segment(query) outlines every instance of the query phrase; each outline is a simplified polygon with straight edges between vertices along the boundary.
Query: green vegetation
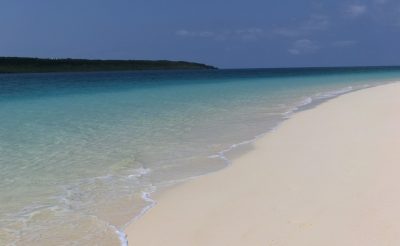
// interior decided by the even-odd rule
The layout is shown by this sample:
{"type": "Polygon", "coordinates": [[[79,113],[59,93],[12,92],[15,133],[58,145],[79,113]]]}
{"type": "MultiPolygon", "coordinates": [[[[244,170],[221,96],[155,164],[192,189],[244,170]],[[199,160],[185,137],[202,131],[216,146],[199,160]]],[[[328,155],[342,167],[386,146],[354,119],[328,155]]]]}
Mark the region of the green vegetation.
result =
{"type": "Polygon", "coordinates": [[[14,57],[0,57],[0,73],[31,73],[54,72],[79,72],[102,71],[120,71],[143,70],[174,70],[197,69],[217,69],[214,67],[203,64],[190,62],[160,60],[156,61],[144,60],[98,60],[76,59],[44,59],[36,58],[14,57]]]}

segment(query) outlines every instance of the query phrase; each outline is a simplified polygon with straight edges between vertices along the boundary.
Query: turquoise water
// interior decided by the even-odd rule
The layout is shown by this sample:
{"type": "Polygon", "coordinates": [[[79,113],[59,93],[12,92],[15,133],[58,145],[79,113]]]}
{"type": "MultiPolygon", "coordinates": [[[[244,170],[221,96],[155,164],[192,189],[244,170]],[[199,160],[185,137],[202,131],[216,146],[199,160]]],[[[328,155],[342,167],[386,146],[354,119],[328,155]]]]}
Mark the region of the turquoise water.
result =
{"type": "Polygon", "coordinates": [[[118,245],[124,242],[123,227],[152,204],[151,193],[186,179],[218,170],[228,165],[232,147],[249,140],[274,128],[295,111],[349,91],[390,82],[400,78],[400,69],[390,68],[365,68],[361,69],[276,69],[200,71],[100,73],[0,75],[0,245],[118,245]]]}

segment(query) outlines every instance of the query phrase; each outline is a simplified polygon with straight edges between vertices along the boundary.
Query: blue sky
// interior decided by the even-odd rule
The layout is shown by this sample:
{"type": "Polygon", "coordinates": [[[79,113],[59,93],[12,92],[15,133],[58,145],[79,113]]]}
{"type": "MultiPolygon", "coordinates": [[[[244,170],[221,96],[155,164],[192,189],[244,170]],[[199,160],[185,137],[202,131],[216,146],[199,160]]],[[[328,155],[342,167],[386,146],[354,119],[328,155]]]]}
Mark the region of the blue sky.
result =
{"type": "Polygon", "coordinates": [[[311,0],[162,0],[0,0],[0,56],[70,57],[76,58],[129,59],[157,59],[186,60],[207,63],[223,68],[258,67],[378,65],[400,65],[400,1],[396,0],[327,0],[323,1],[311,0]]]}

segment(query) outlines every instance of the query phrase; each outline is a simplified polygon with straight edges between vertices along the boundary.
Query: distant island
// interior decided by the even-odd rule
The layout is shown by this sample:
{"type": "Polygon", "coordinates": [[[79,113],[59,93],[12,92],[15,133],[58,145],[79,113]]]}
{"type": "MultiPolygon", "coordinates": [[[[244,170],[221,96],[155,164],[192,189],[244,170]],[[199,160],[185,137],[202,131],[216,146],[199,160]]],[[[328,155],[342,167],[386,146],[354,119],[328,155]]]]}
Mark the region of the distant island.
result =
{"type": "Polygon", "coordinates": [[[21,57],[0,57],[0,73],[34,73],[57,72],[83,72],[106,71],[123,71],[146,70],[169,70],[212,69],[216,69],[215,67],[199,63],[180,61],[156,60],[100,60],[78,59],[48,59],[21,57]]]}

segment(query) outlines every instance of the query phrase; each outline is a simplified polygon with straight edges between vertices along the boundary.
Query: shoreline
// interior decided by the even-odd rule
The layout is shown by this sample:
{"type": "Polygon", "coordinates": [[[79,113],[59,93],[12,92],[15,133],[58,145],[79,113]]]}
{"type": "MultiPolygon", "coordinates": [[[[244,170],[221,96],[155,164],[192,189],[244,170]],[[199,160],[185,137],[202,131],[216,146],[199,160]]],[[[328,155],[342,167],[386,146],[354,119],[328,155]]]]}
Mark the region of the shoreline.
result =
{"type": "MultiPolygon", "coordinates": [[[[157,205],[157,198],[164,192],[173,187],[185,184],[185,183],[222,170],[229,167],[234,159],[248,152],[254,142],[277,129],[283,122],[290,119],[292,115],[294,115],[305,110],[309,110],[323,103],[345,94],[368,88],[372,88],[380,85],[373,85],[365,84],[363,87],[354,89],[352,86],[348,86],[335,90],[316,95],[311,95],[301,100],[288,111],[282,113],[283,118],[277,125],[249,139],[233,144],[227,148],[208,156],[208,158],[214,159],[215,158],[224,161],[226,166],[218,170],[178,180],[170,181],[163,185],[162,191],[158,190],[156,186],[152,186],[150,191],[143,191],[141,195],[142,200],[148,203],[144,208],[120,229],[116,229],[116,234],[117,234],[122,246],[128,245],[127,235],[125,232],[126,228],[137,221],[145,214],[157,205]]],[[[386,81],[387,84],[395,83],[398,81],[386,81]]]]}
{"type": "MultiPolygon", "coordinates": [[[[231,206],[232,211],[240,210],[249,205],[240,204],[245,202],[239,197],[251,197],[255,195],[250,192],[251,194],[242,187],[231,187],[240,184],[231,181],[233,177],[242,179],[242,176],[254,176],[250,170],[242,170],[246,165],[244,164],[240,165],[241,162],[251,163],[259,169],[264,169],[251,162],[257,163],[270,157],[260,156],[259,151],[264,147],[259,144],[266,142],[273,142],[270,138],[276,138],[276,135],[285,135],[285,129],[293,125],[292,121],[298,121],[306,115],[313,114],[317,114],[330,105],[349,97],[354,97],[359,94],[363,94],[377,90],[385,90],[381,88],[395,87],[399,88],[399,83],[369,88],[348,93],[324,102],[316,107],[305,111],[297,112],[292,118],[281,123],[278,129],[265,135],[252,144],[255,149],[233,160],[233,164],[228,167],[218,171],[179,185],[170,190],[164,192],[157,201],[158,204],[145,214],[138,220],[128,226],[124,231],[128,236],[128,241],[133,244],[160,245],[161,241],[164,245],[183,245],[190,242],[193,245],[223,245],[229,242],[230,245],[242,245],[251,241],[243,241],[242,244],[237,240],[229,240],[229,238],[233,239],[242,233],[243,231],[232,228],[233,223],[238,220],[228,222],[230,216],[224,211],[214,215],[218,217],[224,217],[224,219],[218,220],[208,214],[213,210],[228,206],[224,201],[226,200],[238,198],[243,201],[236,206],[231,206]],[[224,230],[226,235],[209,235],[211,229],[200,227],[205,222],[210,223],[212,226],[216,222],[228,227],[224,230]],[[209,182],[223,186],[229,183],[229,189],[226,190],[228,194],[218,192],[219,187],[210,186],[209,182]],[[198,234],[198,232],[204,230],[209,232],[199,238],[193,238],[193,233],[198,234]],[[182,199],[190,198],[197,201],[195,204],[191,201],[186,207],[182,199]],[[177,225],[166,227],[171,219],[177,220],[177,225]],[[204,214],[204,219],[198,218],[198,214],[204,214]],[[169,206],[173,206],[175,211],[170,211],[169,206]],[[168,235],[169,241],[164,237],[168,235]],[[254,158],[250,162],[248,158],[254,158]],[[157,243],[156,238],[161,240],[157,243]],[[229,179],[225,183],[224,179],[229,179]],[[215,198],[213,202],[210,198],[215,198]],[[153,238],[148,238],[152,235],[153,238]]],[[[249,223],[249,218],[241,218],[241,223],[250,228],[255,222],[249,223]]],[[[265,185],[265,179],[257,180],[261,185],[265,185]]],[[[255,180],[245,180],[245,181],[254,185],[255,180]]],[[[257,185],[250,189],[258,192],[257,185]]],[[[268,225],[259,224],[260,229],[268,225]]],[[[288,172],[288,170],[278,170],[273,171],[288,172]]],[[[256,196],[256,200],[261,199],[256,196]]]]}
{"type": "Polygon", "coordinates": [[[226,166],[218,170],[178,180],[169,181],[164,184],[161,191],[156,188],[156,186],[152,186],[151,191],[145,191],[141,193],[142,200],[148,203],[140,212],[140,213],[134,216],[129,222],[125,223],[117,233],[122,245],[126,245],[128,242],[126,238],[125,229],[138,220],[145,214],[157,205],[157,197],[160,197],[164,192],[173,187],[185,184],[185,183],[222,170],[229,167],[232,163],[232,161],[249,151],[251,151],[252,145],[259,139],[276,130],[285,120],[290,120],[293,115],[303,111],[312,109],[326,102],[346,94],[366,89],[389,84],[397,83],[397,80],[389,80],[382,84],[365,84],[359,88],[354,88],[351,86],[346,86],[339,89],[316,94],[317,95],[311,95],[301,100],[289,110],[282,113],[282,120],[273,127],[265,131],[258,134],[253,137],[231,145],[227,148],[208,156],[208,158],[215,159],[213,158],[219,159],[225,162],[226,166]]]}

